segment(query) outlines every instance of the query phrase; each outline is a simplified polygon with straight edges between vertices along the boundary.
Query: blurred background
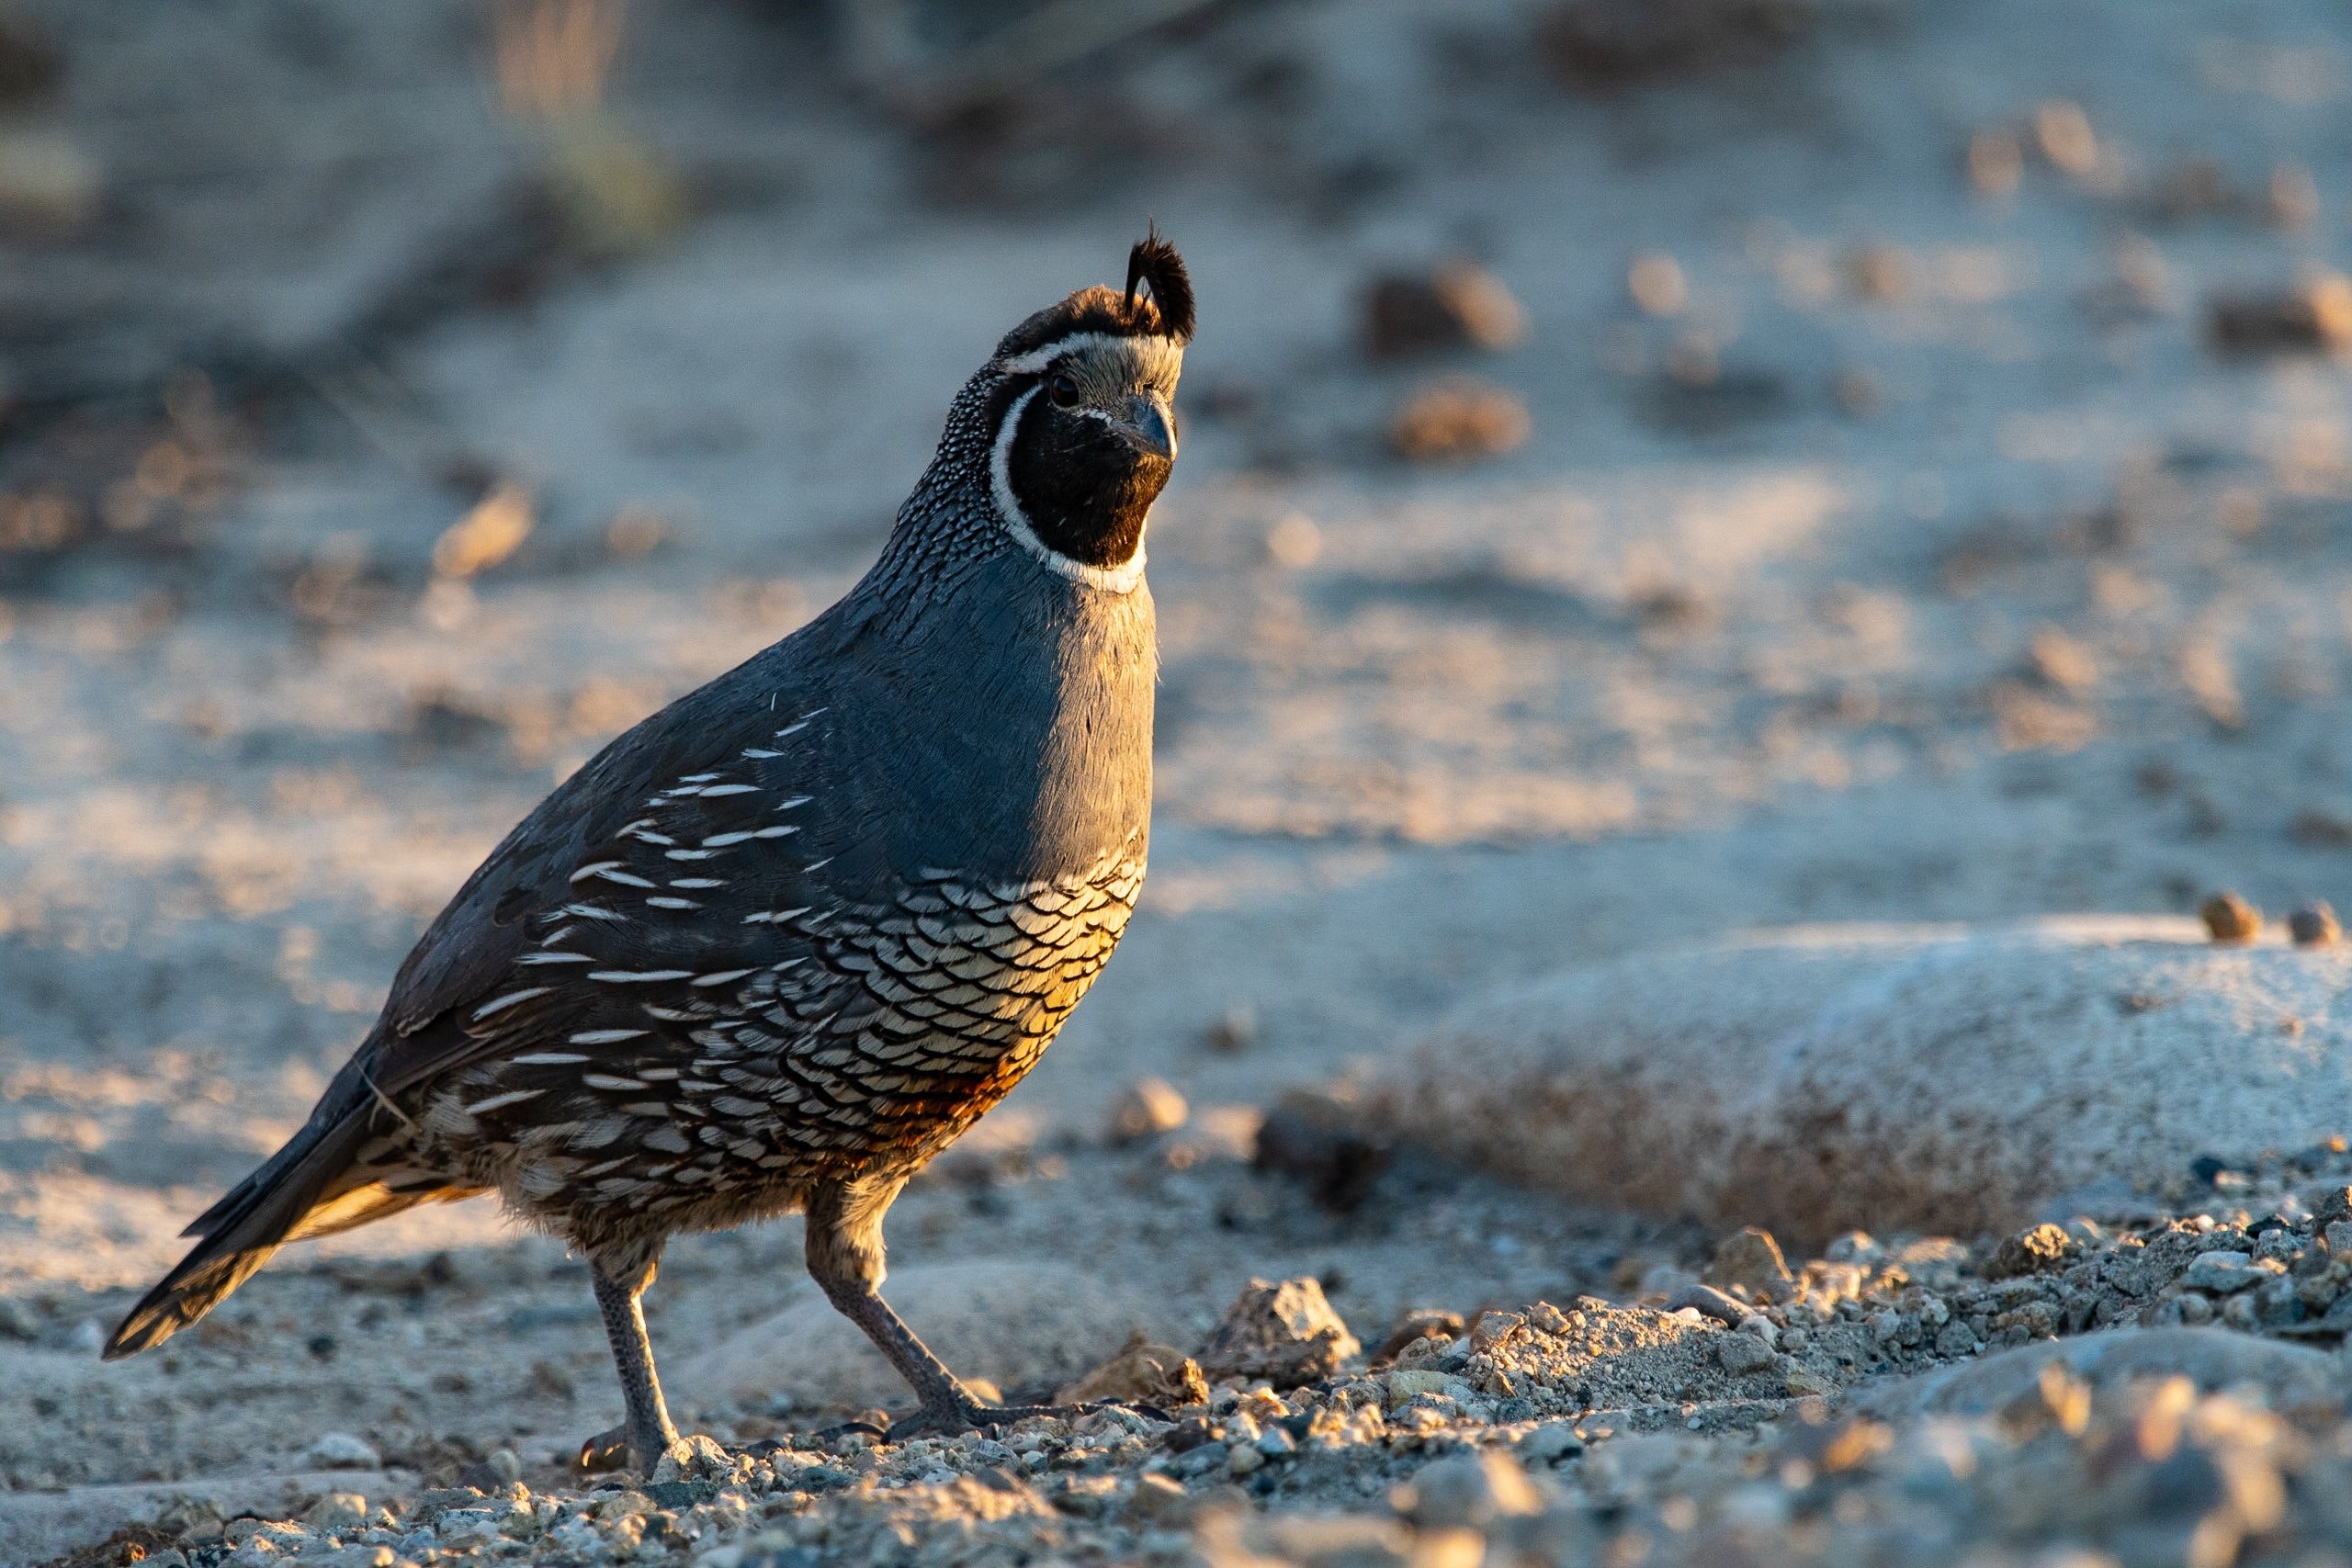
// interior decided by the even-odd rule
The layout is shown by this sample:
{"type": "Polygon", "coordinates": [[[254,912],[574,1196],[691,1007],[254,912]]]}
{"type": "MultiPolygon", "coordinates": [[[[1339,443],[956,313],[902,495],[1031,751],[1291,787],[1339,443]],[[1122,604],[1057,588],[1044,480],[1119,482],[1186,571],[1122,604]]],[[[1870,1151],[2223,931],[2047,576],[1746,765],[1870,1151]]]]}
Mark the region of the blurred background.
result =
{"type": "MultiPolygon", "coordinates": [[[[0,3],[0,1271],[27,1337],[75,1332],[77,1292],[141,1283],[172,1258],[178,1224],[290,1130],[368,1022],[407,944],[504,829],[605,739],[807,619],[863,570],[930,453],[953,392],[1024,313],[1120,270],[1151,218],[1184,249],[1202,302],[1181,400],[1184,454],[1150,538],[1164,645],[1154,876],[1121,957],[1003,1124],[1088,1127],[1144,1072],[1214,1105],[1338,1070],[1496,984],[1639,947],[1774,921],[2186,910],[2223,885],[2273,907],[2352,893],[2352,740],[2342,710],[2352,588],[2350,37],[2334,0],[224,0],[186,5],[0,3]]],[[[391,1249],[494,1233],[479,1204],[345,1244],[391,1249]]]]}

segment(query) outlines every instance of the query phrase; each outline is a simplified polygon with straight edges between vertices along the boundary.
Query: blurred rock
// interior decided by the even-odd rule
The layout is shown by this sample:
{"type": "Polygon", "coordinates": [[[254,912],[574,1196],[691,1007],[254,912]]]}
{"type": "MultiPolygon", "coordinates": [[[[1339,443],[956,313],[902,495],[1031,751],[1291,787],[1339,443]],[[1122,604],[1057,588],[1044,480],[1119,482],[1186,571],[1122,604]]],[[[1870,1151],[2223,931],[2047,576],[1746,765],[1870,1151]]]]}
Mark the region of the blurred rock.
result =
{"type": "Polygon", "coordinates": [[[2005,127],[1980,130],[1971,139],[1966,154],[1966,165],[1972,188],[1981,196],[2001,197],[2014,194],[2020,183],[2023,166],[2022,146],[2016,133],[2005,127]]]}
{"type": "Polygon", "coordinates": [[[96,217],[103,197],[104,178],[96,161],[73,141],[54,134],[29,132],[0,132],[0,231],[15,230],[43,237],[63,237],[83,229],[96,217]]]}
{"type": "Polygon", "coordinates": [[[1846,267],[1855,291],[1863,298],[1883,304],[1900,301],[1911,293],[1913,266],[1908,254],[1901,247],[1883,243],[1860,247],[1849,255],[1846,267]]]}
{"type": "Polygon", "coordinates": [[[1664,1303],[1664,1310],[1672,1313],[1687,1307],[1694,1309],[1728,1325],[1736,1325],[1753,1311],[1753,1307],[1713,1285],[1694,1283],[1682,1286],[1672,1292],[1664,1303]]]}
{"type": "Polygon", "coordinates": [[[1400,1350],[1420,1339],[1460,1338],[1467,1328],[1462,1314],[1449,1310],[1420,1308],[1402,1312],[1385,1339],[1369,1358],[1375,1366],[1393,1360],[1400,1350]]]}
{"type": "Polygon", "coordinates": [[[1400,457],[1418,461],[1458,461],[1507,453],[1524,443],[1532,428],[1523,401],[1511,391],[1457,378],[1431,385],[1414,395],[1396,413],[1389,428],[1389,445],[1400,457]]]}
{"type": "Polygon", "coordinates": [[[2352,1090],[2352,1026],[2333,1000],[2352,977],[2346,949],[2211,945],[2192,920],[2076,918],[1981,928],[1822,927],[1757,934],[1677,953],[1638,954],[1569,973],[1469,1010],[1394,1060],[1370,1091],[1376,1121],[1393,1132],[1532,1186],[1663,1213],[1703,1213],[1816,1239],[1855,1225],[1963,1235],[2010,1231],[2038,1219],[2044,1203],[2109,1179],[2155,1190],[2211,1149],[2308,1148],[2337,1134],[2352,1090]],[[2248,1017],[2301,1020],[2301,1032],[2247,1028],[2248,1017]],[[2162,1007],[2123,1006],[2131,998],[2164,998],[2162,1007]]]}
{"type": "MultiPolygon", "coordinates": [[[[1311,518],[1294,511],[1280,518],[1269,528],[1266,538],[1267,555],[1278,565],[1294,570],[1304,570],[1312,565],[1320,554],[1322,546],[1320,530],[1311,518]]],[[[1238,1049],[1244,1037],[1231,1027],[1235,1020],[1230,1015],[1210,1030],[1208,1043],[1212,1049],[1238,1049]]]]}
{"type": "Polygon", "coordinates": [[[1385,1138],[1365,1124],[1363,1106],[1323,1090],[1295,1089],[1283,1095],[1257,1129],[1252,1162],[1255,1168],[1289,1177],[1308,1186],[1318,1204],[1335,1213],[1351,1213],[1361,1206],[1394,1157],[1385,1138]]]}
{"type": "Polygon", "coordinates": [[[365,1495],[350,1492],[329,1492],[323,1495],[304,1513],[303,1520],[313,1529],[328,1534],[363,1528],[368,1516],[368,1503],[365,1495]]]}
{"type": "Polygon", "coordinates": [[[2141,200],[2152,219],[2170,224],[2216,219],[2267,225],[2292,232],[2309,229],[2316,220],[2320,201],[2316,185],[2309,169],[2294,162],[2276,164],[2257,186],[2233,178],[2218,158],[2197,154],[2168,166],[2153,179],[2141,200]]]}
{"type": "Polygon", "coordinates": [[[2200,908],[2200,917],[2211,940],[2218,943],[2244,944],[2253,942],[2260,932],[2263,921],[2260,911],[2234,892],[2223,891],[2208,899],[2200,908]]]}
{"type": "Polygon", "coordinates": [[[2158,174],[2144,197],[2152,217],[2177,223],[2212,216],[2242,213],[2249,202],[2246,194],[2231,181],[2220,161],[2205,154],[2185,159],[2158,174]]]}
{"type": "MultiPolygon", "coordinates": [[[[1148,1304],[1102,1277],[1058,1264],[1034,1260],[991,1260],[911,1266],[891,1271],[884,1290],[893,1305],[933,1350],[960,1374],[1007,1388],[1064,1383],[1114,1356],[1133,1329],[1152,1320],[1148,1304]]],[[[781,1312],[690,1357],[663,1380],[676,1397],[709,1404],[728,1400],[765,1403],[782,1394],[809,1405],[855,1408],[904,1405],[911,1397],[905,1383],[860,1331],[811,1288],[781,1312]]]]}
{"type": "Polygon", "coordinates": [[[1136,1401],[1171,1410],[1206,1404],[1210,1393],[1199,1364],[1172,1347],[1153,1344],[1141,1330],[1134,1332],[1117,1353],[1056,1393],[1056,1403],[1073,1404],[1102,1400],[1136,1401]]]}
{"type": "Polygon", "coordinates": [[[2299,164],[2286,163],[2274,166],[2267,186],[2266,216],[2277,228],[2299,232],[2313,226],[2319,212],[2319,194],[2311,170],[2299,164]]]}
{"type": "Polygon", "coordinates": [[[2338,919],[2329,902],[2320,900],[2299,908],[2290,915],[2289,923],[2290,937],[2297,946],[2307,947],[2332,945],[2341,939],[2342,931],[2338,919]]]}
{"type": "Polygon", "coordinates": [[[2077,696],[2097,688],[2099,677],[2097,662],[2087,649],[2056,626],[2046,626],[2037,630],[2028,649],[2029,667],[2038,679],[2057,689],[2077,696]]]}
{"type": "Polygon", "coordinates": [[[670,520],[660,511],[638,503],[620,507],[605,529],[605,550],[614,560],[629,559],[643,556],[670,542],[675,531],[670,520]]]}
{"type": "Polygon", "coordinates": [[[466,579],[508,559],[530,535],[535,524],[535,510],[531,492],[517,485],[501,482],[442,535],[434,547],[432,558],[435,574],[443,579],[466,579]]]}
{"type": "Polygon", "coordinates": [[[1552,9],[1539,23],[1538,45],[1545,62],[1563,82],[1574,86],[1604,87],[1718,64],[1762,58],[1801,38],[1817,24],[1822,11],[1815,0],[1571,0],[1552,9]]]}
{"type": "Polygon", "coordinates": [[[1272,1568],[1275,1564],[1295,1564],[1299,1568],[1475,1568],[1476,1556],[1426,1559],[1421,1545],[1397,1520],[1367,1517],[1264,1515],[1245,1507],[1236,1510],[1221,1510],[1203,1519],[1196,1534],[1196,1552],[1204,1568],[1272,1568]]]}
{"type": "Polygon", "coordinates": [[[1109,1120],[1108,1137],[1116,1144],[1131,1143],[1183,1127],[1190,1111],[1183,1095],[1161,1078],[1148,1076],[1133,1084],[1117,1099],[1109,1120]]]}
{"type": "Polygon", "coordinates": [[[2298,842],[2308,846],[2335,849],[2352,848],[2352,819],[2334,812],[2312,808],[2299,812],[2290,828],[2290,835],[2298,842]]]}
{"type": "Polygon", "coordinates": [[[2218,350],[2238,354],[2303,351],[2341,352],[2352,347],[2352,279],[2332,272],[2290,290],[2278,293],[2216,298],[2208,307],[2208,338],[2218,350]]]}
{"type": "Polygon", "coordinates": [[[25,7],[13,4],[0,7],[0,105],[17,106],[45,98],[53,93],[64,74],[64,58],[53,37],[25,7]]]}
{"type": "Polygon", "coordinates": [[[476,700],[451,688],[435,687],[413,693],[402,728],[403,750],[415,757],[450,750],[487,748],[504,737],[506,727],[503,716],[481,706],[476,700]]]}
{"type": "Polygon", "coordinates": [[[2054,169],[2078,178],[2088,178],[2099,169],[2100,147],[2086,113],[2075,102],[2061,99],[2047,101],[2037,108],[2032,120],[2036,143],[2043,156],[2054,169]]]}
{"type": "Polygon", "coordinates": [[[1647,314],[1663,318],[1679,314],[1689,301],[1689,289],[1682,268],[1671,254],[1656,251],[1635,258],[1627,271],[1627,289],[1635,305],[1647,314]]]}
{"type": "Polygon", "coordinates": [[[2056,1224],[2044,1223],[2004,1238],[1986,1269],[1987,1278],[1997,1280],[2038,1274],[2052,1270],[2080,1251],[2080,1246],[2056,1224]]]}
{"type": "Polygon", "coordinates": [[[316,1438],[302,1456],[307,1462],[322,1469],[342,1470],[380,1470],[382,1461],[376,1449],[363,1438],[345,1432],[329,1431],[316,1438]]]}
{"type": "Polygon", "coordinates": [[[1857,1398],[1857,1406],[1889,1420],[1913,1415],[1984,1416],[1996,1414],[2040,1390],[2047,1369],[2055,1368],[2089,1384],[2094,1407],[2105,1394],[2141,1378],[2178,1376],[2208,1393],[2245,1384],[2258,1387],[2280,1405],[2322,1393],[2331,1384],[2333,1358],[2320,1351],[2214,1327],[2125,1329],[2024,1346],[1925,1375],[1882,1384],[1857,1398]]]}
{"type": "Polygon", "coordinates": [[[1189,1495],[1182,1483],[1163,1474],[1146,1474],[1138,1477],[1126,1508],[1132,1517],[1148,1523],[1163,1521],[1181,1525],[1192,1511],[1189,1495]]]}
{"type": "Polygon", "coordinates": [[[1394,274],[1375,278],[1366,292],[1363,309],[1363,341],[1367,352],[1377,358],[1469,348],[1498,352],[1516,346],[1526,335],[1525,310],[1498,277],[1474,261],[1453,257],[1423,273],[1394,274]]]}
{"type": "Polygon", "coordinates": [[[1745,1292],[1749,1300],[1764,1303],[1787,1300],[1794,1284],[1778,1243],[1769,1231],[1751,1226],[1735,1233],[1719,1245],[1704,1274],[1704,1282],[1724,1292],[1745,1292]]]}
{"type": "Polygon", "coordinates": [[[1212,1382],[1266,1380],[1279,1390],[1327,1378],[1362,1348],[1326,1299],[1319,1281],[1309,1276],[1276,1283],[1253,1278],[1216,1325],[1199,1356],[1200,1368],[1212,1382]]]}
{"type": "Polygon", "coordinates": [[[1505,1453],[1490,1450],[1481,1453],[1453,1455],[1427,1463],[1392,1495],[1392,1505],[1421,1529],[1487,1529],[1503,1518],[1535,1514],[1542,1506],[1542,1497],[1517,1461],[1505,1453]]]}
{"type": "Polygon", "coordinates": [[[1260,1027],[1255,1010],[1243,1004],[1228,1008],[1225,1014],[1204,1031],[1202,1043],[1208,1049],[1224,1054],[1236,1054],[1250,1049],[1259,1040],[1260,1027]]]}

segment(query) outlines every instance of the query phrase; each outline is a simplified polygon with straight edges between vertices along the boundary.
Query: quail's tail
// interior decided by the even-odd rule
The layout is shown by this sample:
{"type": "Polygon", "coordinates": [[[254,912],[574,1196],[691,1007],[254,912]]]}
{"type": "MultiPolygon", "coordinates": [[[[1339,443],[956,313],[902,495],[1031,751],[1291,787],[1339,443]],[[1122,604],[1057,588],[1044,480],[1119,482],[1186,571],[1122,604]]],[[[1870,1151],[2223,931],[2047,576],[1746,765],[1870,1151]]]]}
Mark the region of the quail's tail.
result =
{"type": "Polygon", "coordinates": [[[253,1274],[285,1242],[341,1231],[434,1198],[457,1195],[427,1186],[388,1185],[387,1173],[354,1167],[376,1129],[372,1096],[356,1061],[340,1075],[300,1133],[190,1225],[185,1234],[203,1238],[131,1311],[104,1347],[103,1359],[119,1359],[152,1348],[202,1318],[253,1274]]]}

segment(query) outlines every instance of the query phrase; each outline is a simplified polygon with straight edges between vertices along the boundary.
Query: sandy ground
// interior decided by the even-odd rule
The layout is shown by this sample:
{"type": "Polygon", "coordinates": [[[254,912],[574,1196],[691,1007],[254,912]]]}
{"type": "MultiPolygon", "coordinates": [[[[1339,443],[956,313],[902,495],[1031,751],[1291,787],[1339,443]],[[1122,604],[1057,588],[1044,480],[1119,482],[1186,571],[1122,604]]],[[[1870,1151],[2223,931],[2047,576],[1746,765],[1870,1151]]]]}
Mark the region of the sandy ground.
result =
{"type": "MultiPolygon", "coordinates": [[[[1111,276],[1148,213],[1182,244],[1202,290],[1180,468],[1150,535],[1164,644],[1157,845],[1145,900],[1116,963],[989,1138],[1060,1162],[986,1213],[953,1184],[910,1196],[893,1230],[896,1259],[1086,1258],[1197,1333],[1249,1276],[1335,1272],[1333,1303],[1370,1334],[1397,1309],[1629,1287],[1623,1259],[1696,1258],[1707,1230],[1594,1213],[1425,1173],[1376,1222],[1332,1222],[1234,1167],[1191,1197],[1091,1146],[1118,1092],[1154,1073],[1228,1129],[1287,1085],[1342,1073],[1495,986],[1663,943],[1797,919],[2179,911],[2225,884],[2270,907],[2352,895],[2352,764],[2340,718],[2352,590],[2344,373],[2321,353],[2218,354],[2205,331],[2211,299],[2287,288],[2348,259],[2352,52],[2330,5],[1828,5],[1787,49],[1592,88],[1545,72],[1523,6],[1326,0],[1234,6],[1023,94],[1010,115],[918,134],[847,92],[797,13],[671,0],[632,8],[601,123],[695,197],[655,243],[585,265],[559,246],[517,305],[483,279],[428,288],[528,228],[514,182],[579,164],[582,140],[502,111],[474,7],[229,5],[195,18],[38,5],[65,63],[57,88],[0,126],[8,434],[0,491],[71,497],[95,521],[61,546],[0,549],[0,1329],[1,1382],[46,1391],[0,1429],[0,1481],[22,1488],[290,1465],[329,1420],[401,1453],[446,1438],[552,1455],[614,1414],[577,1269],[477,1206],[410,1219],[288,1258],[225,1308],[174,1370],[85,1365],[98,1325],[175,1255],[178,1225],[289,1130],[363,1029],[406,944],[503,828],[608,735],[805,619],[855,576],[931,447],[948,396],[1009,323],[1072,286],[1111,276]],[[1369,277],[1461,251],[1480,257],[1527,308],[1515,351],[1397,364],[1366,359],[1356,316],[1369,277]],[[1472,372],[1523,400],[1532,437],[1494,460],[1432,470],[1386,455],[1385,420],[1427,377],[1472,372]],[[432,552],[487,474],[527,490],[536,528],[512,558],[466,581],[433,580],[432,552]],[[352,1269],[453,1258],[388,1309],[352,1269]]],[[[796,1228],[682,1245],[652,1305],[657,1338],[684,1345],[766,1314],[789,1289],[796,1228]]]]}

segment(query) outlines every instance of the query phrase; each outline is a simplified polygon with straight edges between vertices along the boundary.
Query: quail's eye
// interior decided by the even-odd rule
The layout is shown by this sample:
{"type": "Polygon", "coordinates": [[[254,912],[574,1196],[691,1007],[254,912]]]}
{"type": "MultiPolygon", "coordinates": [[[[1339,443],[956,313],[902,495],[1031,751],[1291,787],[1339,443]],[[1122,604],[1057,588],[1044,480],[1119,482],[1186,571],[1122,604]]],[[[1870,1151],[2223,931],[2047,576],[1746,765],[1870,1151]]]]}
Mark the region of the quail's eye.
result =
{"type": "Polygon", "coordinates": [[[1073,406],[1078,402],[1080,394],[1077,383],[1067,373],[1057,373],[1047,383],[1048,395],[1055,406],[1065,408],[1073,406]]]}

